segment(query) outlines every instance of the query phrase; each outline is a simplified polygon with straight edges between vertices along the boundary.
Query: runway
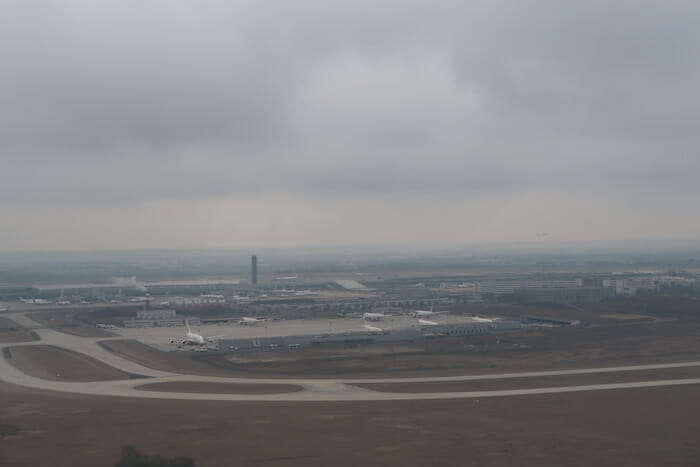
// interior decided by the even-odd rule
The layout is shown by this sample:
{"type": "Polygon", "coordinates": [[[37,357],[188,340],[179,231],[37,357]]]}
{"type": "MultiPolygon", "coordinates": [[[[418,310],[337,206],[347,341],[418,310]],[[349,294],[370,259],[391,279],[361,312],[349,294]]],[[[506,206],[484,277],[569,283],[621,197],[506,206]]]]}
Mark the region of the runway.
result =
{"type": "Polygon", "coordinates": [[[311,402],[330,401],[376,401],[480,398],[624,389],[700,384],[700,378],[653,380],[618,383],[462,392],[397,393],[375,391],[354,386],[359,383],[409,383],[487,380],[605,373],[690,367],[700,367],[700,361],[659,364],[566,370],[438,377],[355,379],[350,378],[334,379],[298,378],[279,379],[265,378],[235,378],[196,376],[155,370],[125,359],[104,349],[96,342],[110,339],[104,337],[96,338],[80,337],[44,328],[22,313],[6,315],[19,324],[33,329],[40,337],[39,341],[0,344],[0,348],[30,345],[48,345],[60,347],[84,354],[125,372],[145,376],[146,378],[90,382],[67,382],[46,380],[26,374],[11,364],[4,354],[0,361],[0,379],[6,382],[30,388],[90,395],[185,400],[258,401],[311,402]],[[165,382],[200,382],[250,384],[288,384],[302,386],[302,391],[277,394],[219,394],[151,391],[137,390],[140,385],[165,382]]]}

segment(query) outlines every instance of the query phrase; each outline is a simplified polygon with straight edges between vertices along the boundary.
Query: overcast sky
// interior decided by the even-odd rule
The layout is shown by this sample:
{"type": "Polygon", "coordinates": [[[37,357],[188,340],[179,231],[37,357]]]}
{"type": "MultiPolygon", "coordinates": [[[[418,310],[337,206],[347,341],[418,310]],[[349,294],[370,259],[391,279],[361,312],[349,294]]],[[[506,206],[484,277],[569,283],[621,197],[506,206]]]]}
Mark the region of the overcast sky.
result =
{"type": "Polygon", "coordinates": [[[438,2],[382,1],[52,1],[4,0],[0,8],[0,250],[188,248],[535,241],[537,231],[554,241],[700,237],[700,4],[696,1],[442,1],[438,2]]]}

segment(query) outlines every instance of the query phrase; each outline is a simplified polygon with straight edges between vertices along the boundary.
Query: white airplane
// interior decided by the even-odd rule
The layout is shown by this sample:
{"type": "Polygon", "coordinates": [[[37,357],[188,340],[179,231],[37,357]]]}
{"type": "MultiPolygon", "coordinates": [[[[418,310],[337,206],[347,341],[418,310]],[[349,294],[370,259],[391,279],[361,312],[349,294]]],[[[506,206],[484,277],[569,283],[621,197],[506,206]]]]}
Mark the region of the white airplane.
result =
{"type": "Polygon", "coordinates": [[[424,319],[422,319],[418,316],[416,316],[416,321],[419,326],[435,326],[439,325],[439,323],[432,321],[424,319]]]}
{"type": "Polygon", "coordinates": [[[426,317],[432,316],[438,314],[443,314],[448,312],[446,311],[441,311],[437,312],[433,311],[432,305],[430,311],[426,310],[417,310],[413,311],[413,315],[421,318],[426,317]]]}
{"type": "Polygon", "coordinates": [[[34,299],[36,298],[25,299],[20,297],[19,300],[21,303],[28,304],[47,304],[51,303],[47,300],[43,299],[34,299]]]}
{"type": "MultiPolygon", "coordinates": [[[[210,337],[205,337],[199,334],[191,331],[188,320],[185,320],[185,324],[187,329],[185,336],[186,337],[179,342],[183,345],[204,345],[212,342],[218,339],[220,336],[210,337]]],[[[170,341],[171,345],[176,343],[176,339],[171,339],[170,341]]]]}
{"type": "Polygon", "coordinates": [[[491,323],[495,322],[494,321],[493,319],[482,318],[475,316],[477,315],[472,314],[471,317],[472,320],[476,322],[491,323]]]}
{"type": "Polygon", "coordinates": [[[367,320],[363,317],[363,327],[368,330],[374,332],[379,332],[383,333],[384,331],[384,329],[377,326],[373,326],[369,324],[367,324],[367,320]]]}
{"type": "Polygon", "coordinates": [[[271,321],[271,318],[262,318],[242,317],[238,322],[238,324],[243,325],[255,325],[261,322],[271,321]]]}

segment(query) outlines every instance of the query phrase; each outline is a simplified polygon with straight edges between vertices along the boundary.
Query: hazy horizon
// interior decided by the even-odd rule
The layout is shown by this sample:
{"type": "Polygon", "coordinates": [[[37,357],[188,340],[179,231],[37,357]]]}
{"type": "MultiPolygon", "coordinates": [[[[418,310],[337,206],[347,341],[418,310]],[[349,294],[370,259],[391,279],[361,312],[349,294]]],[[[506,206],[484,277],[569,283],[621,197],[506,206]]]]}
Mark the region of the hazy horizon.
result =
{"type": "Polygon", "coordinates": [[[641,249],[654,253],[664,252],[677,249],[700,250],[700,238],[687,237],[685,238],[636,239],[588,241],[540,240],[518,242],[514,241],[459,243],[413,243],[373,244],[305,245],[283,246],[248,245],[233,247],[189,248],[136,248],[108,249],[6,250],[0,249],[0,254],[14,255],[31,254],[65,254],[76,253],[81,254],[157,252],[224,252],[229,251],[253,254],[259,251],[301,251],[308,250],[339,251],[356,249],[361,250],[393,250],[416,249],[421,252],[434,250],[471,249],[479,253],[486,251],[500,252],[519,251],[525,253],[537,253],[565,249],[578,248],[601,252],[623,252],[641,249]]]}

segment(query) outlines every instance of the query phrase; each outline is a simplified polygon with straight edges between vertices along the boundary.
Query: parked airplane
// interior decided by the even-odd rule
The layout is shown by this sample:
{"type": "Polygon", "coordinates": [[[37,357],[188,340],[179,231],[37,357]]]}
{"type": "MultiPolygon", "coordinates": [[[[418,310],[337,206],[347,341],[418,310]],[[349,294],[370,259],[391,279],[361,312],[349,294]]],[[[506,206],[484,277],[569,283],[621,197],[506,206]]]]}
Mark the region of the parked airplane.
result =
{"type": "Polygon", "coordinates": [[[435,326],[439,325],[439,323],[432,321],[424,319],[422,319],[418,316],[416,316],[416,321],[419,326],[435,326]]]}
{"type": "Polygon", "coordinates": [[[374,332],[378,332],[383,333],[384,331],[384,329],[377,326],[373,326],[369,324],[367,324],[367,319],[363,317],[363,324],[364,328],[370,331],[374,332]]]}
{"type": "MultiPolygon", "coordinates": [[[[185,320],[185,323],[187,331],[184,338],[179,342],[183,345],[204,345],[212,342],[218,340],[219,336],[209,337],[205,337],[199,334],[192,331],[189,324],[188,320],[185,320]]],[[[171,339],[169,343],[174,344],[178,341],[175,339],[171,339]]]]}
{"type": "Polygon", "coordinates": [[[19,300],[21,303],[28,304],[48,304],[51,302],[50,301],[43,299],[34,299],[36,298],[25,299],[20,297],[19,300]]]}
{"type": "Polygon", "coordinates": [[[493,319],[481,318],[473,314],[472,313],[471,318],[472,320],[476,322],[491,323],[495,322],[494,321],[493,319]]]}
{"type": "Polygon", "coordinates": [[[243,325],[255,325],[261,322],[271,321],[271,318],[260,318],[254,317],[256,318],[248,317],[242,317],[238,322],[238,324],[243,325]]]}
{"type": "Polygon", "coordinates": [[[437,312],[433,311],[433,307],[432,306],[430,311],[424,310],[417,310],[413,311],[413,315],[421,318],[423,317],[427,317],[432,316],[438,314],[443,314],[448,312],[446,311],[441,311],[437,312]]]}

